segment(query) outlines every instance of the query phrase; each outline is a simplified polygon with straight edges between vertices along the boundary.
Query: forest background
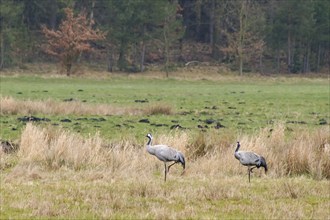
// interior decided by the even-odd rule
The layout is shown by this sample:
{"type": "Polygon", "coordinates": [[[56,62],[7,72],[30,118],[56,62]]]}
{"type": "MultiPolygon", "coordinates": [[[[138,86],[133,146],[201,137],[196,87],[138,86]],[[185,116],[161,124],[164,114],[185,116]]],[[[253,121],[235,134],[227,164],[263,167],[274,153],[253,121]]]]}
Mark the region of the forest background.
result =
{"type": "Polygon", "coordinates": [[[101,40],[88,42],[94,50],[78,54],[73,60],[74,64],[80,64],[84,62],[97,65],[107,71],[142,72],[153,66],[159,66],[168,72],[184,65],[205,65],[220,66],[243,74],[247,72],[296,74],[328,72],[329,66],[329,46],[330,2],[325,0],[291,0],[287,1],[271,0],[129,0],[122,1],[114,0],[1,0],[0,17],[1,30],[0,35],[0,70],[15,67],[26,69],[28,64],[57,62],[56,57],[51,56],[43,49],[42,45],[47,43],[42,27],[46,27],[50,30],[58,30],[62,21],[66,19],[65,8],[72,8],[75,15],[84,12],[92,28],[98,29],[105,33],[105,37],[101,40]]]}

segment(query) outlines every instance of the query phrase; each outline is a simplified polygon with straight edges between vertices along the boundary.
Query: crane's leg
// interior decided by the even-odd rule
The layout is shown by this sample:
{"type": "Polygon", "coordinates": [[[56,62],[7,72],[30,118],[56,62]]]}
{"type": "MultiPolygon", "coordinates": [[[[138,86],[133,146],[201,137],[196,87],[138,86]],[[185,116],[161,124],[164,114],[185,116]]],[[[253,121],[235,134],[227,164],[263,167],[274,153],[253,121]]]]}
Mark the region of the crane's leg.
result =
{"type": "Polygon", "coordinates": [[[178,162],[176,162],[172,163],[172,164],[168,166],[168,172],[170,168],[170,167],[177,163],[178,162]]]}
{"type": "Polygon", "coordinates": [[[249,167],[248,165],[248,170],[249,184],[250,182],[250,174],[254,172],[251,171],[255,168],[256,168],[256,166],[252,167],[249,167]]]}
{"type": "Polygon", "coordinates": [[[166,163],[164,163],[165,169],[165,177],[164,181],[166,182],[167,168],[166,163]]]}

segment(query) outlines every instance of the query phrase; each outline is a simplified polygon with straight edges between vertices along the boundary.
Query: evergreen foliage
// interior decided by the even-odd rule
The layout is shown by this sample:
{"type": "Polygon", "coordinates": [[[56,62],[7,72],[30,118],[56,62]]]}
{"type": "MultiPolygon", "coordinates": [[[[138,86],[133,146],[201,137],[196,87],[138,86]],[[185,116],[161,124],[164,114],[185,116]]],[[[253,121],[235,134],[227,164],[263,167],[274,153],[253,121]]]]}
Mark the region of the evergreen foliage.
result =
{"type": "Polygon", "coordinates": [[[52,58],[44,55],[39,43],[47,41],[41,31],[43,26],[55,31],[59,29],[59,25],[66,19],[64,9],[71,7],[76,14],[83,12],[95,21],[93,28],[98,28],[107,33],[106,40],[102,43],[90,42],[94,49],[101,49],[102,55],[95,57],[85,54],[80,59],[96,62],[106,63],[109,71],[116,69],[123,71],[144,71],[147,64],[154,64],[163,65],[167,73],[173,66],[192,61],[206,62],[216,65],[224,65],[234,70],[239,70],[241,74],[247,71],[276,73],[281,72],[291,73],[324,72],[329,68],[330,51],[329,47],[330,39],[330,5],[329,1],[319,0],[292,0],[288,1],[268,0],[152,0],[127,0],[123,1],[113,0],[2,0],[0,18],[1,29],[0,36],[0,69],[15,66],[23,67],[24,63],[38,61],[49,62],[52,58]]]}

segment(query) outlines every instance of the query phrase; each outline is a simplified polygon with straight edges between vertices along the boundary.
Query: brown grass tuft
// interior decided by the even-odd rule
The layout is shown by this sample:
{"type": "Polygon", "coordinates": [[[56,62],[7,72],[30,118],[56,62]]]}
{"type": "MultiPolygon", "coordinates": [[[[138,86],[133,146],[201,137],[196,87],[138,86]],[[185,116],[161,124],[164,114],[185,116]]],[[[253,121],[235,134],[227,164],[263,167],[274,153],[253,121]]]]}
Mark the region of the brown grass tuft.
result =
{"type": "Polygon", "coordinates": [[[173,110],[171,106],[167,104],[155,104],[147,107],[144,111],[145,114],[150,115],[171,115],[173,114],[173,110]]]}
{"type": "Polygon", "coordinates": [[[213,155],[224,155],[235,141],[234,137],[232,134],[225,131],[212,131],[207,133],[203,132],[199,132],[198,134],[193,134],[189,144],[187,147],[189,153],[187,156],[188,158],[195,159],[206,156],[213,155]]]}
{"type": "Polygon", "coordinates": [[[40,163],[51,169],[57,169],[63,166],[79,169],[89,166],[97,167],[106,163],[106,157],[106,153],[102,147],[102,140],[98,135],[85,139],[77,135],[72,134],[66,131],[56,130],[52,128],[39,128],[30,123],[28,123],[22,134],[19,153],[19,157],[22,158],[22,162],[40,163]]]}
{"type": "Polygon", "coordinates": [[[189,158],[195,160],[202,157],[210,155],[214,153],[215,153],[215,147],[214,143],[211,138],[212,137],[211,134],[207,134],[203,132],[199,132],[197,135],[192,137],[192,140],[190,144],[188,145],[189,153],[187,156],[189,158]]]}

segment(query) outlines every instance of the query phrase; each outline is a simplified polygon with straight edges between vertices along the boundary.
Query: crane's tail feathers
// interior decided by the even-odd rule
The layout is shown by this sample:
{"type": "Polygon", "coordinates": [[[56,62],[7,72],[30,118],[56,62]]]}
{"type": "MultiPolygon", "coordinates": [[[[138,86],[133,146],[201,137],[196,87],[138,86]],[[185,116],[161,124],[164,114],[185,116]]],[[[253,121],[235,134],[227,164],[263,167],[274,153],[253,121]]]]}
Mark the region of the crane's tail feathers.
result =
{"type": "Polygon", "coordinates": [[[264,167],[265,171],[266,174],[268,170],[267,164],[265,158],[261,156],[261,161],[260,159],[261,165],[260,166],[264,167]]]}
{"type": "Polygon", "coordinates": [[[184,156],[180,151],[179,153],[179,161],[182,165],[183,169],[185,169],[185,160],[184,156]]]}

